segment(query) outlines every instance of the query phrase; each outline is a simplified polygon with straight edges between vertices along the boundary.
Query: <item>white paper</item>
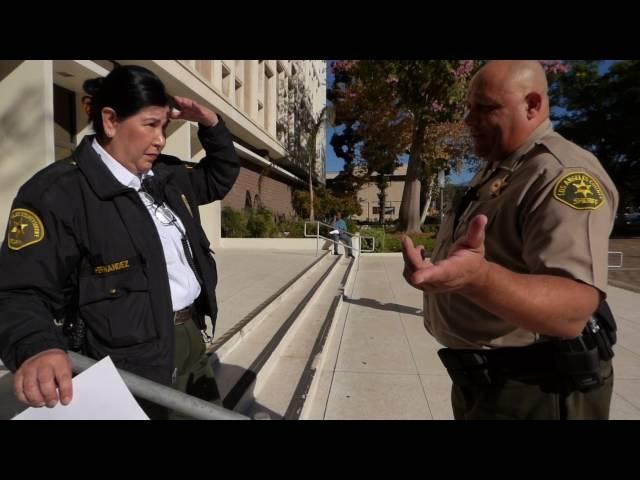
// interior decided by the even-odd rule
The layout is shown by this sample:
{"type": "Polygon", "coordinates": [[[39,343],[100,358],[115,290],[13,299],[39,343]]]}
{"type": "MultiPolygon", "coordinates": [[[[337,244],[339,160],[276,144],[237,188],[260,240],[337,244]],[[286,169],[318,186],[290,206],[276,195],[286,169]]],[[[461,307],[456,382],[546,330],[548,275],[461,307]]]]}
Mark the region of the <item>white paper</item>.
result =
{"type": "Polygon", "coordinates": [[[135,400],[117,371],[110,357],[105,357],[88,369],[73,378],[73,398],[69,405],[63,406],[60,402],[53,408],[42,407],[38,408],[29,408],[12,419],[17,420],[149,420],[147,416],[135,400]]]}
{"type": "Polygon", "coordinates": [[[332,235],[339,234],[339,230],[335,229],[337,230],[333,230],[329,232],[332,235]]]}

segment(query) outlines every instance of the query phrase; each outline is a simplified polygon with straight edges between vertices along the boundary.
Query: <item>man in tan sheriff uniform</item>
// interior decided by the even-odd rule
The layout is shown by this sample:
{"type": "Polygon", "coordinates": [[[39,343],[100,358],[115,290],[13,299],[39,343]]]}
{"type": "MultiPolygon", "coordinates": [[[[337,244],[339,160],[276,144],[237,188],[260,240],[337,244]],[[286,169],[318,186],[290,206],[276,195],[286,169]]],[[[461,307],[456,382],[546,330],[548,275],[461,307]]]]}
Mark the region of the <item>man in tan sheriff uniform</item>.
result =
{"type": "Polygon", "coordinates": [[[476,154],[486,160],[486,166],[474,177],[464,198],[446,217],[429,262],[407,236],[403,240],[406,280],[424,293],[425,328],[446,348],[438,352],[453,381],[452,400],[455,419],[539,418],[544,419],[608,419],[613,380],[611,345],[615,342],[615,324],[610,314],[607,322],[594,312],[606,309],[608,241],[618,203],[617,190],[595,156],[554,132],[550,123],[546,75],[537,61],[490,61],[473,77],[467,97],[468,111],[464,121],[470,129],[476,154]]]}

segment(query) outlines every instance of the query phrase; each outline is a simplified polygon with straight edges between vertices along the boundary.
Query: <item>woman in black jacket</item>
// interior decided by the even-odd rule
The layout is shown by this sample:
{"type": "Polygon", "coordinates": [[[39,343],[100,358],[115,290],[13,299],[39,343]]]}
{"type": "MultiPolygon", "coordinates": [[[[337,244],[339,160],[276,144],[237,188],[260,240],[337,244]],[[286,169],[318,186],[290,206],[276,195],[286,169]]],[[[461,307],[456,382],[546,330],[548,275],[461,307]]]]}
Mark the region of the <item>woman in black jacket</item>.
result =
{"type": "MultiPolygon", "coordinates": [[[[210,316],[214,328],[217,311],[215,293],[217,278],[215,266],[199,217],[198,206],[222,199],[232,186],[239,172],[239,163],[229,131],[215,112],[185,97],[170,97],[158,76],[140,66],[117,66],[107,77],[86,81],[84,87],[91,97],[90,116],[96,135],[86,136],[71,157],[44,168],[21,187],[12,206],[6,239],[0,250],[0,352],[3,362],[15,373],[15,391],[18,398],[29,405],[51,407],[72,401],[71,365],[66,351],[69,347],[68,339],[54,322],[74,325],[75,340],[81,326],[81,351],[96,360],[108,355],[118,367],[219,403],[218,392],[205,351],[203,335],[207,336],[204,315],[210,316]],[[172,119],[198,122],[198,136],[207,155],[196,165],[162,153],[167,125],[172,119]]],[[[153,412],[153,417],[162,418],[163,413],[153,412]]]]}

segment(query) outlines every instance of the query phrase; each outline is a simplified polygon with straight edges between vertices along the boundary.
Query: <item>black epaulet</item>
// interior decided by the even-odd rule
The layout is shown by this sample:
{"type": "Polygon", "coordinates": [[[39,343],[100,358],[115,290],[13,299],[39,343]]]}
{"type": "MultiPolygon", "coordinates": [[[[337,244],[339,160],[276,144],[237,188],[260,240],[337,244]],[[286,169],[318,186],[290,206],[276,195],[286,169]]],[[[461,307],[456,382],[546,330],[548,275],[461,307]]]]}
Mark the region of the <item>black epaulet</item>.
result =
{"type": "Polygon", "coordinates": [[[36,195],[45,191],[50,187],[56,184],[61,180],[68,175],[73,174],[79,170],[74,158],[70,157],[56,161],[42,169],[33,175],[20,189],[22,193],[32,192],[36,195]]]}

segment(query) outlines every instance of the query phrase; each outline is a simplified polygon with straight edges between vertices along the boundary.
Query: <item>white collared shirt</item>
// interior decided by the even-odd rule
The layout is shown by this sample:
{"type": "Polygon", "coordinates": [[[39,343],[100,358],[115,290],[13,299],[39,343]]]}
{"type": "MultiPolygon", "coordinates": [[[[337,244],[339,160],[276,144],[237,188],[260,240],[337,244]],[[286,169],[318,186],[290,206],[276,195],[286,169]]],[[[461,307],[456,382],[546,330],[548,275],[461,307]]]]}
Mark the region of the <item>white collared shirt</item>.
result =
{"type": "Polygon", "coordinates": [[[116,160],[94,139],[92,146],[107,167],[117,180],[123,185],[138,191],[142,201],[154,222],[161,241],[168,273],[173,311],[178,311],[192,304],[199,295],[201,290],[200,286],[194,273],[187,261],[181,240],[182,234],[185,230],[184,226],[178,217],[174,214],[180,230],[172,224],[166,225],[161,222],[155,214],[156,208],[145,201],[140,192],[142,179],[154,175],[151,169],[140,178],[128,170],[116,160]]]}

